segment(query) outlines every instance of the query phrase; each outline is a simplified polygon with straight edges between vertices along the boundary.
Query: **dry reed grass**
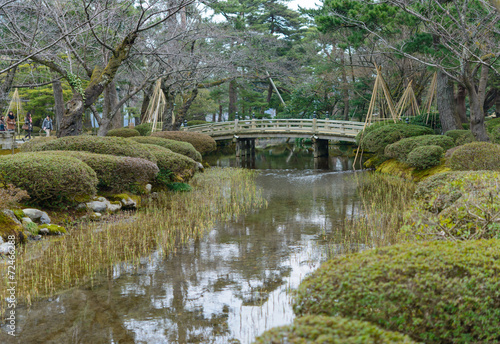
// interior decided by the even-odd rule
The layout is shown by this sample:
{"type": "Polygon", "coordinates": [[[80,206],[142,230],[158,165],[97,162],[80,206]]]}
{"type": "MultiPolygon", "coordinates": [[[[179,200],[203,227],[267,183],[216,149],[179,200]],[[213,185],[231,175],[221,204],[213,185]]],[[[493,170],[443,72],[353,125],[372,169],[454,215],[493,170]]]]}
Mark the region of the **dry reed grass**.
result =
{"type": "MultiPolygon", "coordinates": [[[[255,172],[242,169],[224,169],[214,168],[196,176],[192,181],[193,191],[186,193],[161,193],[157,200],[146,205],[143,210],[137,212],[135,221],[128,223],[121,222],[113,224],[85,223],[68,235],[52,241],[39,243],[37,248],[29,247],[19,247],[16,261],[17,303],[30,304],[37,299],[50,296],[72,287],[92,282],[97,273],[106,272],[111,274],[117,263],[124,262],[139,264],[141,258],[158,249],[166,253],[175,252],[176,246],[202,235],[213,226],[216,221],[226,221],[254,208],[263,206],[265,202],[255,184],[255,172]]],[[[7,296],[7,277],[5,273],[0,282],[0,299],[5,300],[7,296]]],[[[1,303],[0,314],[4,312],[5,303],[1,303]]]]}

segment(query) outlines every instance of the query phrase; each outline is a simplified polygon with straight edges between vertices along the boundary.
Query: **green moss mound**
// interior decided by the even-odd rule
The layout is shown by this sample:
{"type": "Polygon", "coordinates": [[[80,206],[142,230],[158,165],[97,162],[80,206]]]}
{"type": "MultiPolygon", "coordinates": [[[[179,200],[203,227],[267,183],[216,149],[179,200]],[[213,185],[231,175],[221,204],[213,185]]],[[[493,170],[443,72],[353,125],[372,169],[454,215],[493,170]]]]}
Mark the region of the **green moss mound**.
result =
{"type": "Polygon", "coordinates": [[[190,158],[181,154],[176,153],[166,148],[155,145],[143,144],[140,146],[142,146],[149,150],[155,157],[157,161],[158,168],[164,173],[167,171],[173,172],[177,179],[185,181],[189,180],[194,174],[196,170],[197,166],[197,162],[190,158]]]}
{"type": "Polygon", "coordinates": [[[408,137],[427,135],[431,135],[435,132],[430,128],[421,126],[405,124],[391,124],[387,125],[381,126],[365,134],[360,141],[360,146],[363,150],[383,155],[385,149],[388,145],[408,137]]]}
{"type": "Polygon", "coordinates": [[[159,170],[156,164],[148,160],[137,158],[92,153],[80,151],[45,151],[38,154],[43,154],[63,156],[69,156],[80,160],[92,168],[96,173],[99,182],[98,189],[119,192],[127,190],[132,191],[136,190],[138,186],[144,186],[155,178],[159,170]]]}
{"type": "Polygon", "coordinates": [[[106,136],[119,137],[125,137],[123,138],[131,137],[140,136],[140,132],[138,130],[130,128],[117,128],[119,129],[115,129],[109,130],[106,136]]]}
{"type": "Polygon", "coordinates": [[[184,155],[196,161],[201,162],[202,158],[201,154],[188,142],[184,142],[180,141],[166,139],[158,137],[134,137],[130,139],[139,143],[146,144],[150,144],[160,146],[169,149],[174,152],[184,155]]]}
{"type": "Polygon", "coordinates": [[[157,137],[179,141],[188,142],[192,144],[196,150],[202,154],[202,155],[210,152],[216,150],[216,143],[214,139],[208,135],[199,133],[192,132],[176,131],[162,131],[153,133],[152,136],[157,137]]]}
{"type": "Polygon", "coordinates": [[[40,234],[40,229],[48,229],[49,233],[47,234],[51,235],[66,234],[67,232],[65,228],[61,226],[53,224],[45,224],[38,226],[38,230],[40,234]]]}
{"type": "Polygon", "coordinates": [[[409,180],[413,181],[418,182],[427,178],[433,175],[443,173],[451,170],[443,163],[440,164],[427,169],[421,170],[411,166],[406,163],[399,161],[395,159],[391,159],[382,163],[377,167],[376,171],[382,173],[403,178],[409,180]]]}
{"type": "Polygon", "coordinates": [[[402,228],[408,237],[419,239],[460,240],[488,239],[495,238],[500,239],[500,220],[498,214],[500,207],[500,173],[489,171],[456,171],[433,176],[419,184],[415,193],[416,199],[411,206],[412,211],[405,215],[407,224],[402,228]]]}
{"type": "Polygon", "coordinates": [[[57,139],[54,135],[50,137],[37,137],[33,138],[27,142],[23,143],[21,146],[20,151],[23,152],[31,152],[36,151],[35,147],[40,145],[57,139]]]}
{"type": "Polygon", "coordinates": [[[430,168],[431,167],[439,165],[444,151],[442,147],[435,145],[428,145],[424,146],[420,146],[412,150],[408,155],[406,160],[409,165],[416,168],[421,170],[430,168]]]}
{"type": "Polygon", "coordinates": [[[456,146],[473,142],[475,141],[474,137],[471,131],[469,130],[450,130],[445,133],[445,135],[451,137],[454,141],[456,146]]]}
{"type": "Polygon", "coordinates": [[[452,154],[448,161],[449,166],[453,170],[467,170],[471,171],[488,170],[500,170],[500,145],[486,142],[474,142],[458,147],[452,154]]]}
{"type": "Polygon", "coordinates": [[[17,223],[8,216],[1,211],[0,212],[0,235],[5,242],[9,241],[9,236],[14,235],[16,243],[21,243],[26,241],[26,237],[23,233],[23,227],[17,223]]]}
{"type": "Polygon", "coordinates": [[[151,135],[152,127],[152,123],[143,123],[141,124],[134,127],[136,128],[133,128],[139,132],[141,136],[149,136],[151,135]]]}
{"type": "Polygon", "coordinates": [[[447,150],[455,146],[454,140],[450,137],[441,135],[425,135],[421,136],[417,136],[401,139],[401,140],[387,146],[384,151],[384,155],[389,158],[394,158],[400,161],[404,162],[408,162],[408,156],[415,148],[423,146],[430,146],[430,145],[442,147],[443,150],[447,150]]]}
{"type": "Polygon", "coordinates": [[[33,153],[22,153],[11,156],[0,157],[0,170],[4,172],[4,178],[6,182],[27,191],[33,201],[40,202],[61,202],[70,201],[79,196],[83,197],[95,194],[98,181],[96,174],[88,165],[78,159],[67,156],[55,155],[41,155],[35,152],[33,153]]]}
{"type": "Polygon", "coordinates": [[[370,322],[385,329],[410,335],[413,339],[427,343],[498,343],[500,339],[498,328],[498,320],[500,316],[500,305],[498,295],[500,284],[499,274],[500,268],[500,240],[479,240],[462,242],[424,242],[374,249],[328,261],[309,277],[305,279],[298,289],[294,309],[297,314],[342,316],[370,322]]]}
{"type": "Polygon", "coordinates": [[[379,344],[400,343],[416,343],[407,336],[394,332],[387,331],[379,328],[367,322],[352,320],[340,317],[314,316],[306,316],[304,317],[295,319],[293,325],[276,328],[267,331],[255,340],[254,344],[279,344],[283,343],[304,344],[312,343],[317,344],[331,343],[346,344],[356,344],[375,343],[379,344]]]}
{"type": "Polygon", "coordinates": [[[83,135],[79,136],[65,137],[50,141],[33,147],[33,151],[52,151],[56,150],[69,151],[82,151],[100,154],[135,157],[145,159],[156,163],[156,161],[153,155],[148,151],[131,141],[127,139],[119,137],[104,137],[83,135]]]}

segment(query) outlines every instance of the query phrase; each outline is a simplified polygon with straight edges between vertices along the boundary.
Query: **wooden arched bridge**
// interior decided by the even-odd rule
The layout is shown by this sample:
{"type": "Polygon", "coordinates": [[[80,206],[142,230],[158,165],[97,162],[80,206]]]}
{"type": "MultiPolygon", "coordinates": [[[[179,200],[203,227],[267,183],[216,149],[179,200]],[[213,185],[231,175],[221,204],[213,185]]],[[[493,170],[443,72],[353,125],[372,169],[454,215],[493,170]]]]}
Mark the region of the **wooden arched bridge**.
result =
{"type": "Polygon", "coordinates": [[[254,154],[255,138],[312,138],[314,145],[315,157],[319,157],[328,155],[328,140],[355,142],[355,138],[358,133],[363,130],[365,123],[348,121],[309,119],[252,119],[250,120],[239,120],[224,122],[210,123],[192,126],[183,128],[184,131],[197,132],[207,134],[217,140],[225,140],[232,139],[236,141],[237,145],[236,154],[237,156],[254,154]]]}
{"type": "Polygon", "coordinates": [[[274,138],[272,137],[311,138],[314,136],[319,139],[349,141],[354,143],[356,135],[363,129],[364,122],[341,121],[335,120],[303,119],[253,119],[251,120],[239,120],[224,122],[210,123],[192,126],[184,128],[185,131],[192,131],[207,134],[217,140],[224,140],[236,138],[274,138]]]}

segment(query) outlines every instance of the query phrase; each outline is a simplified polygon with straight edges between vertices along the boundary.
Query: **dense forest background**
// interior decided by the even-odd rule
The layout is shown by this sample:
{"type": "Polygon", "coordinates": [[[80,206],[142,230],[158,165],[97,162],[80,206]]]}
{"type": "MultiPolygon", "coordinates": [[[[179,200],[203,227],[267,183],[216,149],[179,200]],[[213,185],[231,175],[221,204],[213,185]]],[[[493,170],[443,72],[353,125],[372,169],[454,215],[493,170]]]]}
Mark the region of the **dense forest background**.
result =
{"type": "MultiPolygon", "coordinates": [[[[386,1],[324,0],[314,9],[292,9],[288,0],[228,0],[224,1],[164,0],[137,1],[119,0],[0,0],[0,108],[2,115],[8,110],[14,90],[18,89],[23,109],[34,113],[35,125],[48,114],[56,118],[59,136],[77,135],[93,127],[99,127],[99,135],[130,122],[141,123],[160,89],[165,103],[162,108],[163,130],[176,130],[187,121],[223,121],[238,118],[308,118],[312,117],[363,121],[367,114],[379,65],[386,86],[394,103],[402,98],[410,82],[419,108],[418,113],[405,108],[405,116],[416,115],[411,121],[431,121],[445,131],[469,126],[477,140],[488,141],[484,126],[485,117],[500,113],[499,70],[499,15],[495,0],[390,0],[386,1]],[[429,105],[431,93],[436,94],[429,105]]],[[[380,97],[374,108],[375,116],[388,116],[384,98],[380,97]]]]}

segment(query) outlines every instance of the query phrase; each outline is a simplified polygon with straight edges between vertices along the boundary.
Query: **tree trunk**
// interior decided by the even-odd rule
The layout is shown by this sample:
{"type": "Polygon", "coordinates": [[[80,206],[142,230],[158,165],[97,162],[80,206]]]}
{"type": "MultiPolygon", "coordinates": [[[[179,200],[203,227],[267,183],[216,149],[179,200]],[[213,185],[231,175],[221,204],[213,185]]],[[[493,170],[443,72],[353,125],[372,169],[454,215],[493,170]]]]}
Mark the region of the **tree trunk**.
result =
{"type": "Polygon", "coordinates": [[[438,71],[437,76],[437,102],[439,115],[443,133],[444,133],[450,130],[462,129],[461,124],[459,119],[455,112],[454,92],[453,85],[449,79],[449,77],[441,71],[438,71]]]}
{"type": "Polygon", "coordinates": [[[237,97],[237,85],[235,80],[231,80],[229,83],[229,103],[228,110],[229,118],[230,120],[234,119],[234,117],[237,111],[237,105],[236,107],[237,97]]]}
{"type": "Polygon", "coordinates": [[[118,92],[116,88],[115,82],[113,80],[108,86],[108,90],[109,102],[110,106],[111,104],[110,111],[114,112],[111,119],[111,128],[114,129],[122,128],[124,126],[123,115],[121,109],[119,109],[115,112],[113,111],[115,111],[119,101],[118,92]]]}
{"type": "Polygon", "coordinates": [[[144,120],[146,115],[146,112],[150,102],[152,93],[154,86],[154,84],[153,84],[145,89],[144,88],[143,95],[143,101],[141,106],[140,119],[140,123],[143,123],[144,120]]]}
{"type": "Polygon", "coordinates": [[[223,107],[220,103],[219,107],[218,122],[222,122],[223,118],[223,107]]]}
{"type": "Polygon", "coordinates": [[[500,94],[498,94],[495,101],[495,117],[500,117],[500,94]]]}
{"type": "Polygon", "coordinates": [[[0,89],[0,114],[4,114],[6,110],[4,112],[4,106],[5,108],[8,103],[8,95],[11,89],[16,72],[17,68],[16,66],[8,71],[6,76],[5,77],[5,81],[1,84],[0,89]]]}
{"type": "Polygon", "coordinates": [[[345,121],[349,120],[349,93],[346,68],[345,61],[344,52],[342,49],[340,52],[341,67],[342,79],[342,95],[344,106],[343,113],[343,117],[345,121]]]}
{"type": "Polygon", "coordinates": [[[179,110],[174,122],[173,126],[173,130],[179,130],[180,127],[184,121],[184,120],[189,109],[193,102],[196,98],[198,94],[198,88],[194,88],[190,93],[188,97],[187,95],[183,97],[183,103],[179,110]]]}
{"type": "Polygon", "coordinates": [[[267,95],[267,99],[266,100],[268,104],[269,108],[270,106],[270,104],[273,92],[273,87],[271,83],[269,83],[267,95]]]}
{"type": "Polygon", "coordinates": [[[460,119],[462,123],[468,123],[468,120],[466,114],[466,90],[464,86],[459,84],[456,96],[456,110],[460,119]]]}
{"type": "Polygon", "coordinates": [[[481,71],[479,83],[477,87],[472,76],[467,73],[464,79],[464,84],[469,95],[470,111],[470,124],[472,133],[477,141],[489,141],[489,138],[486,132],[484,120],[485,118],[483,108],[486,84],[488,75],[488,69],[483,64],[481,71]]]}
{"type": "Polygon", "coordinates": [[[55,127],[58,132],[59,131],[61,122],[64,114],[64,104],[63,93],[62,84],[60,80],[55,80],[52,84],[53,91],[54,97],[54,101],[55,127]]]}
{"type": "Polygon", "coordinates": [[[166,101],[164,112],[162,116],[162,131],[170,131],[174,130],[174,124],[175,120],[174,113],[174,104],[175,94],[170,93],[169,88],[163,89],[165,88],[162,88],[166,101]]]}
{"type": "Polygon", "coordinates": [[[73,92],[73,98],[66,104],[65,111],[60,127],[58,137],[71,136],[79,135],[82,130],[82,120],[84,111],[97,101],[98,98],[102,93],[107,85],[112,82],[120,66],[128,57],[130,49],[133,45],[137,37],[137,33],[133,33],[124,38],[120,44],[112,54],[105,68],[102,70],[96,67],[93,72],[90,82],[84,91],[84,98],[72,84],[73,92]]]}

